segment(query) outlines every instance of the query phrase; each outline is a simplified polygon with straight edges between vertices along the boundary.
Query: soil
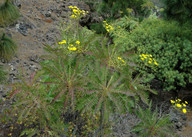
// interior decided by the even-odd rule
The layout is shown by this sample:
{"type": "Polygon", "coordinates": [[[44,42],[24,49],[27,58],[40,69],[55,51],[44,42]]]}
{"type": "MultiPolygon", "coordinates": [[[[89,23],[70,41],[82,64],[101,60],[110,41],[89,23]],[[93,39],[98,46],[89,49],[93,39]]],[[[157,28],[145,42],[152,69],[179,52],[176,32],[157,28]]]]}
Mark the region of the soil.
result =
{"type": "Polygon", "coordinates": [[[183,137],[192,137],[192,111],[191,109],[189,113],[187,113],[187,123],[186,127],[183,128],[182,132],[177,133],[179,134],[183,137]]]}

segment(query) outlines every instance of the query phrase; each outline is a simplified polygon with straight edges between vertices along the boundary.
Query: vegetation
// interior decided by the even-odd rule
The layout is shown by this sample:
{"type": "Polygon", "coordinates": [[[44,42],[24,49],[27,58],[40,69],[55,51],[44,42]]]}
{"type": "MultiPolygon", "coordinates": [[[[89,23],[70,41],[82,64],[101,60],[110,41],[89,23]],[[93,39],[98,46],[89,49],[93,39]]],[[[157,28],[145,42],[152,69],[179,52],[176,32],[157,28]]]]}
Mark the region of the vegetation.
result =
{"type": "Polygon", "coordinates": [[[116,18],[123,15],[127,15],[131,13],[132,12],[137,16],[144,16],[148,15],[150,10],[153,5],[150,1],[146,0],[136,0],[138,1],[133,0],[129,1],[119,0],[102,0],[102,1],[97,8],[97,10],[101,15],[112,18],[116,18]]]}
{"type": "MultiPolygon", "coordinates": [[[[0,114],[0,121],[6,125],[11,125],[8,136],[44,136],[48,137],[71,136],[110,136],[112,124],[115,120],[111,121],[110,117],[117,114],[125,114],[130,113],[135,114],[140,121],[130,132],[134,132],[139,136],[148,137],[173,136],[172,125],[169,119],[169,115],[159,115],[158,109],[152,110],[152,105],[149,96],[157,92],[151,89],[149,83],[153,78],[161,81],[163,89],[168,91],[173,90],[178,90],[182,87],[185,87],[192,82],[192,54],[191,50],[192,46],[192,31],[190,27],[190,22],[181,25],[178,21],[160,19],[154,14],[148,16],[152,5],[148,0],[133,0],[129,1],[115,0],[103,0],[97,10],[107,20],[100,23],[100,32],[104,32],[107,35],[97,34],[93,31],[79,25],[79,20],[89,12],[82,10],[75,6],[68,6],[72,13],[69,17],[69,22],[60,25],[61,35],[61,39],[54,44],[54,46],[44,45],[44,49],[49,54],[41,56],[45,59],[40,64],[42,69],[28,76],[23,69],[20,71],[19,82],[10,85],[11,89],[9,96],[10,100],[15,100],[9,109],[4,109],[2,114],[0,114]],[[144,103],[147,107],[145,110],[138,105],[144,103]]],[[[4,34],[0,38],[0,57],[8,61],[15,55],[16,44],[4,34]]],[[[188,113],[187,101],[183,102],[179,99],[175,100],[170,101],[176,109],[183,113],[188,113]]],[[[10,1],[6,1],[5,5],[0,7],[0,11],[9,4],[11,5],[10,1]]],[[[8,101],[4,99],[0,103],[7,103],[8,101]]],[[[2,77],[5,73],[0,71],[2,77]]]]}
{"type": "Polygon", "coordinates": [[[0,26],[7,26],[14,23],[19,17],[20,15],[18,10],[17,7],[16,7],[12,4],[11,0],[4,0],[6,1],[2,4],[0,4],[0,26]]]}
{"type": "Polygon", "coordinates": [[[5,36],[5,34],[3,34],[0,38],[0,56],[1,60],[2,58],[6,61],[9,61],[16,53],[17,46],[15,42],[11,39],[10,38],[5,36]]]}
{"type": "Polygon", "coordinates": [[[128,17],[124,17],[119,21],[113,24],[116,26],[119,24],[124,24],[120,29],[116,31],[111,33],[111,36],[114,37],[114,42],[122,46],[121,50],[124,52],[132,49],[136,51],[138,55],[137,57],[138,63],[138,67],[139,71],[145,75],[147,75],[146,80],[152,79],[156,78],[162,82],[162,87],[166,90],[178,90],[182,87],[184,87],[190,83],[191,83],[191,79],[192,73],[190,69],[192,67],[191,60],[192,54],[190,50],[192,45],[191,41],[192,41],[191,33],[192,31],[189,27],[189,24],[181,25],[175,21],[166,21],[162,19],[150,18],[146,19],[140,23],[137,21],[128,17]],[[152,57],[151,59],[147,57],[148,54],[152,57]],[[152,58],[157,63],[152,63],[152,58]],[[121,39],[118,38],[121,37],[121,39]]]}
{"type": "MultiPolygon", "coordinates": [[[[71,20],[65,29],[61,27],[63,40],[59,42],[53,47],[45,44],[45,49],[50,53],[46,60],[41,63],[42,69],[38,74],[32,74],[29,79],[26,77],[24,72],[21,72],[25,77],[20,76],[21,83],[16,83],[11,85],[13,89],[9,96],[17,99],[12,112],[17,114],[18,123],[25,123],[27,129],[22,132],[21,135],[26,135],[31,136],[35,135],[44,136],[58,136],[63,134],[67,135],[73,131],[72,135],[77,133],[81,136],[87,134],[85,133],[77,131],[81,129],[70,129],[71,126],[67,120],[67,123],[64,116],[70,110],[73,115],[76,111],[83,115],[87,113],[94,121],[98,119],[98,125],[93,128],[97,128],[88,133],[102,136],[107,133],[105,129],[108,125],[110,115],[117,113],[124,113],[128,111],[131,111],[135,104],[140,98],[144,103],[148,104],[148,91],[155,93],[144,85],[142,85],[139,76],[133,76],[131,70],[125,60],[121,59],[124,57],[118,57],[119,53],[116,45],[107,45],[107,38],[103,38],[94,34],[94,33],[80,27],[78,24],[79,19],[85,12],[80,10],[76,7],[71,7],[72,11],[71,20]],[[97,119],[95,119],[94,115],[98,115],[97,119]],[[65,126],[69,132],[65,132],[65,126]]],[[[76,119],[74,114],[70,122],[76,123],[74,120],[76,119]]],[[[86,128],[91,128],[92,124],[87,123],[86,128]]]]}
{"type": "Polygon", "coordinates": [[[143,110],[140,106],[136,114],[140,120],[140,122],[133,128],[132,132],[136,132],[142,137],[156,137],[175,136],[171,128],[172,124],[169,119],[169,116],[163,115],[165,116],[159,116],[157,109],[153,112],[151,109],[151,102],[149,106],[147,109],[143,110]]]}
{"type": "MultiPolygon", "coordinates": [[[[19,16],[19,12],[16,7],[12,4],[10,0],[0,1],[0,26],[6,26],[11,24],[14,23],[15,20],[18,19],[19,16]]],[[[0,57],[1,61],[2,59],[6,61],[10,61],[10,60],[15,54],[17,47],[17,46],[14,41],[7,37],[6,37],[4,33],[0,35],[0,57]]],[[[4,71],[2,66],[0,66],[0,83],[5,82],[6,78],[6,72],[4,71]]]]}
{"type": "Polygon", "coordinates": [[[165,7],[165,11],[164,12],[166,17],[169,18],[174,19],[180,22],[180,23],[184,23],[188,21],[191,22],[192,20],[191,21],[192,13],[192,4],[191,0],[164,0],[165,7]]]}
{"type": "Polygon", "coordinates": [[[0,65],[0,83],[1,83],[5,82],[7,73],[8,72],[4,71],[3,66],[0,65]]]}

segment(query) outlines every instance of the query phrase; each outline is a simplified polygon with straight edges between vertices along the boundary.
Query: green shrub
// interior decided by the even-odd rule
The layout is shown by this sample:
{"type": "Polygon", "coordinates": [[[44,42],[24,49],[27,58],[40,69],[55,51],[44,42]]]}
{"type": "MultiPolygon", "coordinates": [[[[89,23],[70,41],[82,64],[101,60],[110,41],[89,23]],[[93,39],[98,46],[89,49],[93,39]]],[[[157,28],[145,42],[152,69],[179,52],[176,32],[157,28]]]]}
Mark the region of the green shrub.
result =
{"type": "MultiPolygon", "coordinates": [[[[142,22],[134,29],[129,32],[125,33],[127,39],[124,45],[130,48],[137,50],[139,55],[146,54],[151,55],[157,62],[159,66],[153,67],[148,63],[146,66],[147,59],[143,62],[138,56],[139,64],[140,71],[146,74],[147,72],[148,77],[155,78],[161,81],[164,89],[169,90],[179,89],[180,87],[184,87],[191,82],[192,76],[192,69],[191,71],[192,64],[191,59],[192,61],[192,53],[190,49],[192,48],[192,31],[190,27],[186,24],[184,26],[180,26],[177,22],[171,21],[165,21],[161,19],[147,19],[142,22]]],[[[126,39],[122,39],[122,41],[124,40],[126,39]]],[[[121,41],[120,39],[117,40],[121,41]]]]}
{"type": "Polygon", "coordinates": [[[17,46],[15,42],[11,39],[5,36],[5,34],[3,34],[0,38],[0,58],[2,58],[7,61],[9,61],[16,53],[17,46]]]}
{"type": "Polygon", "coordinates": [[[136,132],[137,133],[139,137],[160,137],[171,136],[169,137],[175,136],[171,128],[172,126],[172,124],[170,120],[169,119],[169,115],[159,116],[157,109],[154,111],[151,110],[151,105],[150,103],[149,108],[143,109],[140,106],[139,108],[136,112],[137,117],[141,120],[140,121],[132,130],[132,132],[136,132]]]}
{"type": "Polygon", "coordinates": [[[1,83],[5,82],[6,78],[7,72],[5,72],[3,66],[0,65],[0,83],[1,83]]]}
{"type": "Polygon", "coordinates": [[[175,19],[180,22],[183,23],[185,23],[187,21],[192,21],[191,19],[192,17],[192,1],[190,0],[164,0],[163,3],[164,1],[165,8],[164,12],[167,18],[175,19]]]}
{"type": "Polygon", "coordinates": [[[105,17],[115,18],[120,16],[123,15],[128,15],[132,12],[134,12],[136,16],[146,16],[149,12],[152,6],[153,6],[151,2],[148,0],[132,0],[128,1],[122,0],[102,0],[102,1],[98,7],[97,11],[102,15],[105,17]],[[131,12],[130,10],[131,8],[131,12]]]}
{"type": "Polygon", "coordinates": [[[4,4],[0,5],[0,26],[7,26],[14,23],[19,17],[20,15],[18,10],[17,7],[14,6],[10,0],[6,0],[6,2],[4,4]]]}
{"type": "Polygon", "coordinates": [[[106,33],[106,31],[103,26],[103,23],[94,23],[90,25],[90,29],[93,30],[95,30],[97,34],[102,34],[106,33]]]}

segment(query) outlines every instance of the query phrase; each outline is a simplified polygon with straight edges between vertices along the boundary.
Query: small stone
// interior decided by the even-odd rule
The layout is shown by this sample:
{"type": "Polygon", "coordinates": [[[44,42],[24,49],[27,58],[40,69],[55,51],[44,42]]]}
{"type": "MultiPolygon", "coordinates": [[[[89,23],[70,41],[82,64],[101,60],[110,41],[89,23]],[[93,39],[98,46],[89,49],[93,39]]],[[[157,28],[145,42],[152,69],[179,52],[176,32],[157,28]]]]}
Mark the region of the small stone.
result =
{"type": "Polygon", "coordinates": [[[67,17],[66,12],[62,11],[61,13],[61,17],[64,18],[66,18],[67,17]]]}
{"type": "Polygon", "coordinates": [[[51,11],[49,11],[45,13],[45,17],[51,17],[51,11]]]}
{"type": "Polygon", "coordinates": [[[192,121],[191,121],[187,123],[189,124],[188,125],[192,127],[192,121]]]}

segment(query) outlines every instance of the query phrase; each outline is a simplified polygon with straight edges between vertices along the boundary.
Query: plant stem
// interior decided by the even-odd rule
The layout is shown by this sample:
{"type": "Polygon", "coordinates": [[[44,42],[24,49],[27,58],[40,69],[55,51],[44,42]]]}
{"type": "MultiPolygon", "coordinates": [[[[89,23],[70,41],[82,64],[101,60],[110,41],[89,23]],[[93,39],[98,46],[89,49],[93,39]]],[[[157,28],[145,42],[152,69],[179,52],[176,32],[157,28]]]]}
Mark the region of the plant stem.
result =
{"type": "Polygon", "coordinates": [[[101,115],[100,118],[101,122],[100,120],[100,137],[104,137],[104,102],[102,102],[102,106],[100,111],[101,115]]]}

